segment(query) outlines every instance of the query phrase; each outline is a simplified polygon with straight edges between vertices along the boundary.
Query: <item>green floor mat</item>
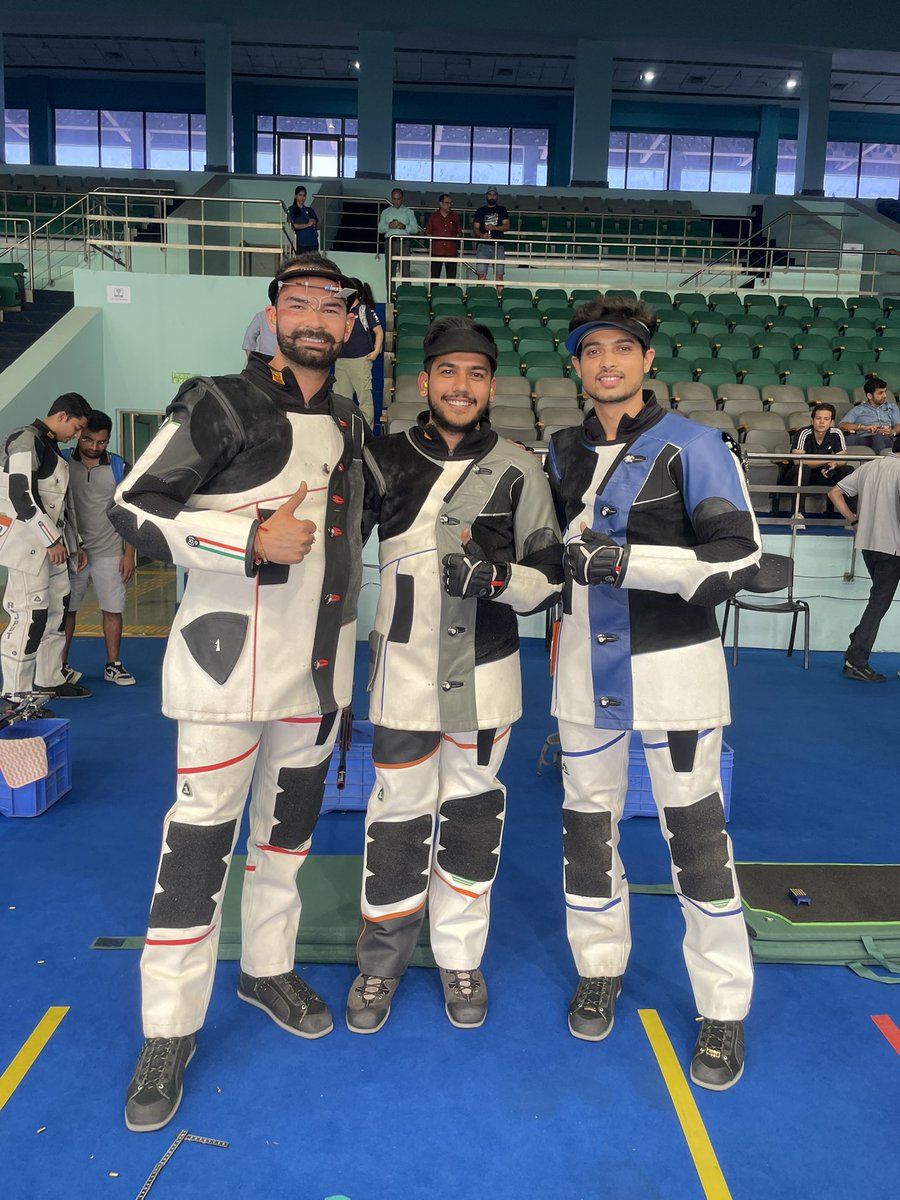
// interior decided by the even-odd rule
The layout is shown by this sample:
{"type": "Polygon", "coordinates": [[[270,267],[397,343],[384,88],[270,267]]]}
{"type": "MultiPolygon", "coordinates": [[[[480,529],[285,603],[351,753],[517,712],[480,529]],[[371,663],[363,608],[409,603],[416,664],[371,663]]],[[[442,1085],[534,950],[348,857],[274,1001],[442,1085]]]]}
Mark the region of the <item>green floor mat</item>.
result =
{"type": "Polygon", "coordinates": [[[753,957],[758,962],[773,962],[846,965],[865,978],[888,983],[900,983],[900,864],[736,863],[753,957]],[[789,896],[790,889],[802,889],[810,899],[809,905],[796,905],[789,896]],[[891,973],[892,978],[872,971],[874,965],[891,973]]]}
{"type": "MultiPolygon", "coordinates": [[[[356,941],[359,930],[359,902],[362,861],[361,856],[310,856],[298,875],[298,886],[303,906],[296,956],[298,962],[356,963],[356,941]]],[[[219,960],[238,960],[240,956],[240,907],[246,857],[235,855],[230,868],[222,912],[222,924],[218,953],[219,960]]],[[[142,949],[144,936],[96,937],[91,949],[142,949]]],[[[427,916],[410,965],[429,967],[436,966],[430,948],[427,916]]]]}

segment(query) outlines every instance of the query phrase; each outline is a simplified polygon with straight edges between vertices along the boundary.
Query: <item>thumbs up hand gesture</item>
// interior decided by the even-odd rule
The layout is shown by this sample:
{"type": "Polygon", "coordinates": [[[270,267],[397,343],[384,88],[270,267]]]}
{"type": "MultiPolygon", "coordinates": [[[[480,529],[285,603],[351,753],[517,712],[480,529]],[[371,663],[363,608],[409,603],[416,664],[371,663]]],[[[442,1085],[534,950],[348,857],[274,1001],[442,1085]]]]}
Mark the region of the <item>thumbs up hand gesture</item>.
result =
{"type": "Polygon", "coordinates": [[[306,497],[308,490],[305,480],[293,495],[286,500],[273,515],[258,527],[255,542],[255,551],[262,562],[289,564],[299,563],[311,551],[315,538],[316,526],[314,522],[297,518],[295,513],[306,497]]]}
{"type": "Polygon", "coordinates": [[[461,598],[497,598],[510,583],[510,564],[503,562],[496,563],[491,561],[485,552],[471,537],[469,528],[462,531],[461,546],[462,552],[445,555],[442,562],[442,579],[444,590],[448,595],[461,598]]]}

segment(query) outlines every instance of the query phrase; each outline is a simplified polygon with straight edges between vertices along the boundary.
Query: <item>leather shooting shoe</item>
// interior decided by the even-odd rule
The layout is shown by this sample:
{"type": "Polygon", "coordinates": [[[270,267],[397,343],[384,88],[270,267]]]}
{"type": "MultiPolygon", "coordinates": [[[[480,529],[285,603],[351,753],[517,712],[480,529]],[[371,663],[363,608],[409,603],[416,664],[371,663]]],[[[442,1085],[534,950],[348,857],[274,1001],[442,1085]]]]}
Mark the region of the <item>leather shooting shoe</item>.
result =
{"type": "Polygon", "coordinates": [[[239,998],[267,1013],[274,1022],[289,1033],[311,1040],[325,1036],[333,1030],[332,1014],[322,999],[294,970],[272,977],[253,977],[241,971],[237,991],[239,998]]]}

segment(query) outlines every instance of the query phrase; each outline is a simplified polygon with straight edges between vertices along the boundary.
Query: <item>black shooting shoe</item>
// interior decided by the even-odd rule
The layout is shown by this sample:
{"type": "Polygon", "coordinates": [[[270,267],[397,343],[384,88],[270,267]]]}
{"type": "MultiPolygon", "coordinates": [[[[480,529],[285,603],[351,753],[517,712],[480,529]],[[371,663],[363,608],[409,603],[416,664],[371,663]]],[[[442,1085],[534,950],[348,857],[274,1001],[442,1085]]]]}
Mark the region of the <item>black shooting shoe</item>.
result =
{"type": "Polygon", "coordinates": [[[712,1090],[726,1090],[735,1084],[740,1078],[744,1068],[744,1041],[742,1021],[719,1021],[699,1017],[701,1026],[691,1063],[690,1073],[692,1081],[699,1086],[712,1090]]]}
{"type": "Polygon", "coordinates": [[[179,1037],[146,1039],[140,1053],[136,1068],[126,1091],[125,1122],[128,1129],[137,1132],[152,1132],[165,1126],[177,1111],[182,1099],[184,1070],[195,1052],[195,1034],[179,1037]]]}
{"type": "Polygon", "coordinates": [[[581,977],[569,1006],[568,1017],[569,1029],[573,1036],[582,1040],[599,1041],[607,1037],[613,1028],[615,1004],[621,991],[621,977],[581,977]]]}
{"type": "Polygon", "coordinates": [[[237,991],[239,998],[263,1010],[278,1025],[289,1033],[311,1040],[325,1036],[333,1030],[333,1022],[331,1014],[323,999],[293,970],[277,976],[256,978],[241,971],[237,991]]]}

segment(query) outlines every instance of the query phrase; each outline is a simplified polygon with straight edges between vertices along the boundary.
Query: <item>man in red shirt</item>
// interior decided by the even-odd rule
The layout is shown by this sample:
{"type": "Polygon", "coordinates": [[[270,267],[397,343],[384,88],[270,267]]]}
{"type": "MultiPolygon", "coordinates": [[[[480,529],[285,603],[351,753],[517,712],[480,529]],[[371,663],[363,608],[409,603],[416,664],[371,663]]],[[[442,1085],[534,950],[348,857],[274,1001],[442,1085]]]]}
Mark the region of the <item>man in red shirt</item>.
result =
{"type": "Polygon", "coordinates": [[[453,210],[453,200],[450,194],[445,193],[440,196],[438,210],[431,214],[426,225],[426,233],[429,238],[434,239],[431,243],[432,265],[432,274],[435,279],[440,279],[442,266],[448,280],[455,280],[457,276],[457,260],[460,250],[461,227],[458,216],[453,210]]]}

